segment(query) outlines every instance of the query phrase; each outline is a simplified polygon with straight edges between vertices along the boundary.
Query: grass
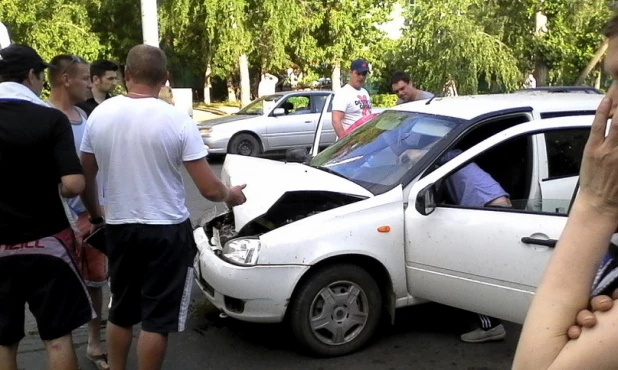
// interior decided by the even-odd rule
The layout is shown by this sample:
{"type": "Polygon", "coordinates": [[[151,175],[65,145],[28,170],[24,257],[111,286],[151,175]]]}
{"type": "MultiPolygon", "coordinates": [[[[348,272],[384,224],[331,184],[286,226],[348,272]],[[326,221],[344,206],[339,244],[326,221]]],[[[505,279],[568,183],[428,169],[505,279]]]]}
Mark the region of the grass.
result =
{"type": "Polygon", "coordinates": [[[231,107],[240,108],[240,102],[216,102],[208,104],[206,104],[202,102],[197,102],[199,103],[194,103],[194,107],[195,109],[206,108],[214,108],[227,107],[231,107]]]}

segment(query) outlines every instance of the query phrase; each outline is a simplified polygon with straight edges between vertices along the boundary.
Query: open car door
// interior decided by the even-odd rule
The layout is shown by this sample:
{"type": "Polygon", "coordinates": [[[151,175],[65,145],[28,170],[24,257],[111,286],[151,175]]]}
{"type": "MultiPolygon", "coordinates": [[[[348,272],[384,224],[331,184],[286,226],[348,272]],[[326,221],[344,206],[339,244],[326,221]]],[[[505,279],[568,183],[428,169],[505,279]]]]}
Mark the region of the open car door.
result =
{"type": "MultiPolygon", "coordinates": [[[[434,198],[450,176],[471,163],[479,161],[483,155],[499,158],[500,148],[515,139],[531,137],[549,132],[589,129],[593,117],[565,117],[534,121],[518,125],[503,131],[474,146],[446,163],[413,185],[410,192],[409,203],[405,213],[406,235],[406,261],[408,285],[412,296],[519,323],[523,322],[535,291],[567,220],[568,213],[574,193],[572,186],[568,186],[563,199],[549,199],[544,196],[540,201],[555,205],[542,211],[533,209],[529,206],[533,199],[511,199],[513,207],[505,208],[460,206],[434,198]]],[[[536,151],[533,161],[527,165],[531,173],[540,156],[536,151]]]]}

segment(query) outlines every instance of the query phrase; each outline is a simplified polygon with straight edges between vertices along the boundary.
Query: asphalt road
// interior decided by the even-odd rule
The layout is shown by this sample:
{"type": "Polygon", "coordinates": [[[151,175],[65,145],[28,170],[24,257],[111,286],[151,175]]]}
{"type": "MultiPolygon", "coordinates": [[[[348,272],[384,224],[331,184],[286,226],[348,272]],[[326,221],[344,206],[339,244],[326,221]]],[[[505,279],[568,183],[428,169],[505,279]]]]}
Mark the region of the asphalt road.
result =
{"type": "MultiPolygon", "coordinates": [[[[284,325],[260,325],[219,318],[218,313],[207,302],[194,283],[190,318],[185,332],[171,335],[164,369],[175,370],[232,369],[286,369],[319,370],[352,368],[357,369],[413,369],[424,370],[459,369],[470,370],[509,369],[513,357],[520,331],[520,325],[506,323],[507,338],[500,342],[480,344],[467,344],[459,341],[459,335],[466,330],[474,318],[471,314],[443,306],[432,304],[398,310],[395,326],[384,323],[379,334],[367,349],[352,355],[333,359],[315,359],[300,354],[284,325]]],[[[20,369],[35,370],[45,369],[45,352],[36,331],[35,324],[30,316],[26,325],[27,336],[21,344],[18,360],[20,369]]],[[[189,177],[185,175],[187,186],[187,203],[193,220],[199,217],[213,205],[201,197],[189,177]]],[[[85,358],[86,338],[86,328],[79,328],[73,335],[82,370],[97,369],[85,358]]],[[[135,350],[137,338],[130,356],[129,369],[137,369],[135,350]]],[[[211,163],[216,172],[220,173],[221,161],[217,159],[211,163]]],[[[139,335],[136,327],[135,338],[139,335]]]]}

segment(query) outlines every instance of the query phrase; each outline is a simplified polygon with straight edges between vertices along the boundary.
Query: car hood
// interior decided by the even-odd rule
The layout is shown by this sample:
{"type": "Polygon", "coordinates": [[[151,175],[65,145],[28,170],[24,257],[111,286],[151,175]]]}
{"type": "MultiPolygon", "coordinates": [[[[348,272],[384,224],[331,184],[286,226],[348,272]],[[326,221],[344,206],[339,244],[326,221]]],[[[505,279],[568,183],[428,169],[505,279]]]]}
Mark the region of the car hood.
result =
{"type": "Polygon", "coordinates": [[[199,128],[207,128],[215,126],[226,123],[244,120],[253,118],[262,117],[258,115],[230,115],[222,117],[211,119],[204,121],[199,122],[198,125],[199,128]]]}
{"type": "Polygon", "coordinates": [[[244,190],[247,200],[245,204],[233,208],[236,232],[240,230],[243,226],[266,213],[286,192],[305,191],[324,191],[364,197],[373,197],[372,193],[359,185],[346,179],[300,163],[288,163],[272,160],[228,154],[224,163],[221,176],[222,180],[229,186],[247,184],[244,190]]]}

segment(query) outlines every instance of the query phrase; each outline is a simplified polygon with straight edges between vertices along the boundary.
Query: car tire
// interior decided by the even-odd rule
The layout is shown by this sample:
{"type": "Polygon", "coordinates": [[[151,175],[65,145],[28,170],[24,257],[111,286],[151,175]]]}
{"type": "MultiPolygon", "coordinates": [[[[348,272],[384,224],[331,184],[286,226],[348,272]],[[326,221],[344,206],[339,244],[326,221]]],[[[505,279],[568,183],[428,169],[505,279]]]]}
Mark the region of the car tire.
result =
{"type": "Polygon", "coordinates": [[[382,314],[382,297],[377,283],[366,270],[358,266],[350,264],[338,264],[324,267],[312,273],[308,279],[301,283],[291,302],[288,318],[292,332],[304,352],[318,357],[334,357],[346,355],[354,352],[365,346],[375,333],[379,325],[382,314]]]}
{"type": "Polygon", "coordinates": [[[230,144],[230,153],[235,154],[247,156],[256,156],[260,154],[261,148],[260,142],[252,134],[243,133],[235,136],[231,139],[230,144]]]}

